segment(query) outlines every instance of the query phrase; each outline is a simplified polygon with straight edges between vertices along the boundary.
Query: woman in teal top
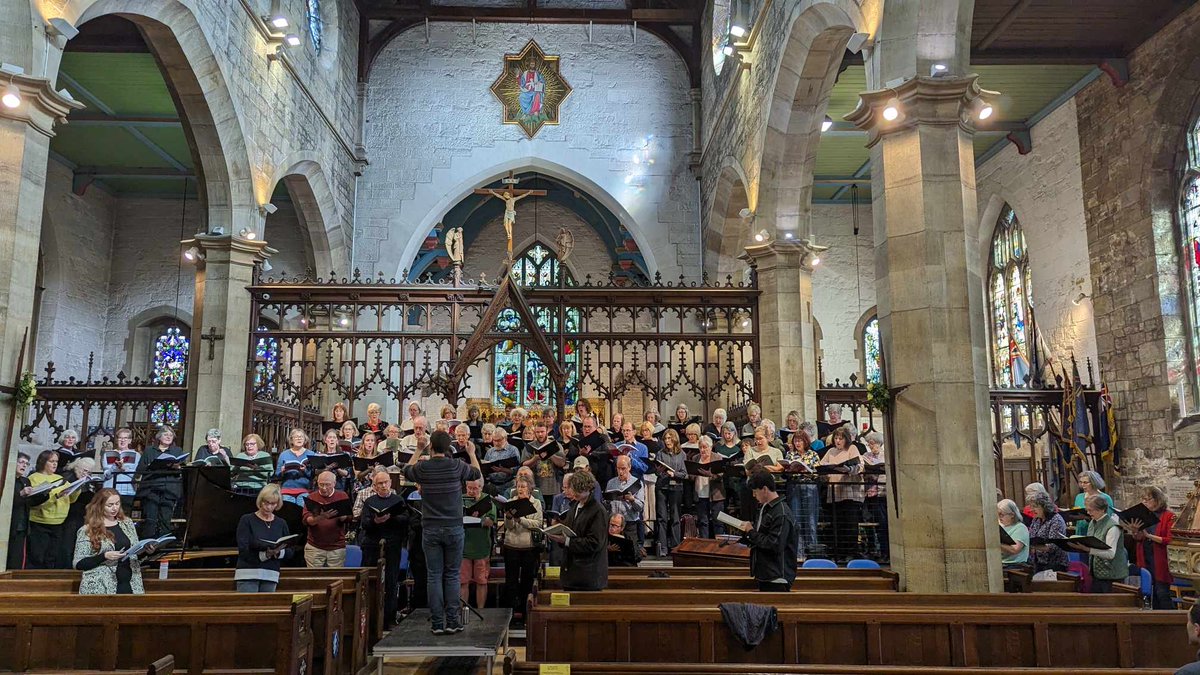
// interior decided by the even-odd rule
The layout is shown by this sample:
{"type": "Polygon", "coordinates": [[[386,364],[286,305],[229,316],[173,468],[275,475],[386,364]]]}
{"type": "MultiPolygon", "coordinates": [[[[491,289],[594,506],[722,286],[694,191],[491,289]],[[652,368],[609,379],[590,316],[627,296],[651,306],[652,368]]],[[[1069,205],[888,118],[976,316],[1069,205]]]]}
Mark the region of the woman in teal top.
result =
{"type": "Polygon", "coordinates": [[[1002,561],[1003,566],[1020,565],[1027,563],[1029,555],[1029,532],[1022,519],[1020,510],[1012,500],[1006,499],[997,503],[997,513],[1000,526],[1016,542],[1011,545],[1001,543],[1002,561]]]}
{"type": "MultiPolygon", "coordinates": [[[[1085,508],[1085,499],[1090,496],[1099,495],[1107,502],[1109,513],[1113,511],[1114,505],[1110,496],[1103,492],[1105,485],[1104,479],[1096,471],[1085,470],[1079,474],[1077,480],[1080,490],[1074,501],[1074,509],[1085,508]]],[[[1076,521],[1074,534],[1080,536],[1089,534],[1089,520],[1076,521]]]]}

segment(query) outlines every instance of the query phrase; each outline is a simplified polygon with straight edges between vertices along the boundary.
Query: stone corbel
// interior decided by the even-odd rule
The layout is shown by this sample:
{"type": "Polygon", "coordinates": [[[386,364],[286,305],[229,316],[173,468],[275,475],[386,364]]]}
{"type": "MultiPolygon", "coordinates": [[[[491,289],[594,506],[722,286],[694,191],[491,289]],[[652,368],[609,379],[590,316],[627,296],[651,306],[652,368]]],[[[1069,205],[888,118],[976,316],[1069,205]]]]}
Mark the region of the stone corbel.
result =
{"type": "Polygon", "coordinates": [[[198,233],[191,239],[183,240],[180,245],[184,251],[192,247],[196,247],[204,254],[205,259],[196,261],[197,267],[202,267],[212,253],[222,251],[228,252],[228,257],[231,264],[255,265],[264,262],[273,255],[277,253],[276,249],[270,248],[265,240],[257,239],[252,240],[243,238],[239,236],[226,234],[222,235],[202,233],[198,233]]]}
{"type": "Polygon", "coordinates": [[[13,85],[19,90],[21,103],[13,109],[0,104],[0,117],[24,122],[40,133],[48,137],[54,137],[54,124],[67,123],[67,115],[73,110],[79,110],[85,107],[82,103],[73,99],[64,91],[55,91],[50,81],[46,79],[0,70],[0,93],[13,85]]]}
{"type": "Polygon", "coordinates": [[[971,134],[975,131],[975,112],[984,100],[997,98],[1001,93],[982,89],[978,83],[978,75],[973,74],[962,77],[914,77],[895,87],[861,93],[856,109],[843,118],[869,134],[867,146],[872,146],[884,135],[914,128],[920,125],[946,125],[955,124],[971,134]],[[894,106],[898,115],[893,119],[886,119],[884,110],[894,106]]]}
{"type": "Polygon", "coordinates": [[[787,268],[802,269],[811,273],[820,257],[829,247],[814,244],[807,239],[791,240],[772,239],[765,242],[753,244],[745,248],[745,258],[757,273],[773,268],[787,268]]]}

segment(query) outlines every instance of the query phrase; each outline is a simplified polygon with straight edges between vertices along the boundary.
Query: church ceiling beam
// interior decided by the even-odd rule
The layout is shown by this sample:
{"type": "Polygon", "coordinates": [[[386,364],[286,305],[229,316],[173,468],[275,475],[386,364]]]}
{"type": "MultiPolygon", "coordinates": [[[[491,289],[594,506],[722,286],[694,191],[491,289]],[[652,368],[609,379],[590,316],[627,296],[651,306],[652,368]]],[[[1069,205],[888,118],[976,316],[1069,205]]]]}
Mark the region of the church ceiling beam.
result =
{"type": "Polygon", "coordinates": [[[190,178],[195,177],[195,173],[189,169],[181,169],[162,167],[132,167],[110,166],[79,166],[73,170],[77,176],[106,177],[166,178],[190,178]]]}
{"type": "Polygon", "coordinates": [[[131,125],[143,127],[160,127],[169,128],[182,126],[182,120],[176,116],[136,115],[114,115],[91,113],[82,111],[69,116],[69,123],[74,126],[126,126],[131,125]]]}
{"type": "Polygon", "coordinates": [[[603,9],[538,7],[535,2],[532,6],[512,7],[484,7],[437,5],[424,8],[415,6],[403,7],[373,7],[368,9],[366,16],[370,20],[417,21],[469,21],[473,19],[481,21],[535,23],[600,23],[629,24],[660,23],[680,25],[689,25],[699,21],[700,14],[697,8],[679,9],[603,9]]]}
{"type": "Polygon", "coordinates": [[[978,50],[986,50],[990,46],[1010,27],[1012,23],[1034,0],[1018,0],[1001,19],[1000,21],[996,23],[988,33],[981,38],[974,48],[978,50]]]}
{"type": "MultiPolygon", "coordinates": [[[[111,118],[118,117],[116,111],[80,83],[65,73],[59,72],[59,80],[68,86],[69,90],[91,107],[111,118]]],[[[165,149],[146,136],[135,125],[127,124],[122,126],[125,132],[132,136],[166,164],[178,170],[190,170],[184,164],[179,161],[165,149]]]]}

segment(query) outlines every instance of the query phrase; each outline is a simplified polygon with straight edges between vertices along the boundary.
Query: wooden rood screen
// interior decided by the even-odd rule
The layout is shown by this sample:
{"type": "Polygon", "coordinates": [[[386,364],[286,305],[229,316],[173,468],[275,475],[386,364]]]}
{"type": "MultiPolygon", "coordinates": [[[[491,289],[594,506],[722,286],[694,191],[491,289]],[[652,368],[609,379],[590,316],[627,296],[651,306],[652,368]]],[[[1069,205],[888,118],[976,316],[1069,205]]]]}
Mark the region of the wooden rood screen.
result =
{"type": "MultiPolygon", "coordinates": [[[[385,421],[406,419],[405,405],[412,399],[424,402],[428,416],[437,417],[437,403],[477,403],[486,412],[512,405],[570,408],[578,399],[624,402],[629,408],[665,408],[686,401],[697,415],[754,401],[759,390],[757,320],[759,291],[755,285],[656,282],[643,286],[564,281],[555,286],[520,286],[510,277],[497,284],[463,280],[440,283],[399,283],[355,276],[351,280],[257,280],[251,288],[254,332],[249,336],[253,364],[246,397],[247,414],[254,431],[275,434],[291,423],[315,431],[336,401],[346,402],[352,416],[365,421],[367,402],[380,402],[385,421]]],[[[283,443],[267,437],[268,448],[283,443]]]]}

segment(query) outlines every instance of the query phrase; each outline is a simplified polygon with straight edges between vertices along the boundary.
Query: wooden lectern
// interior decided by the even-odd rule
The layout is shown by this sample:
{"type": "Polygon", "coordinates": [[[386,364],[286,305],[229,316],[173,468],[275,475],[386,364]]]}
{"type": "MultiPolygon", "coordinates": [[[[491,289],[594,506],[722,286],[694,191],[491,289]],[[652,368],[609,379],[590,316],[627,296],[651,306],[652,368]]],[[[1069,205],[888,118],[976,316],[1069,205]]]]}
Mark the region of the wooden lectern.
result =
{"type": "Polygon", "coordinates": [[[749,568],[750,548],[733,540],[704,539],[688,537],[671,553],[675,567],[742,567],[749,568]]]}

